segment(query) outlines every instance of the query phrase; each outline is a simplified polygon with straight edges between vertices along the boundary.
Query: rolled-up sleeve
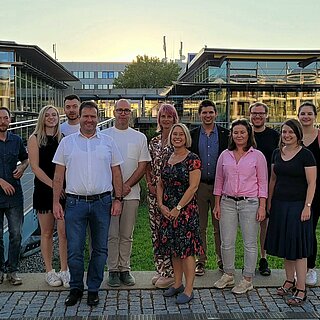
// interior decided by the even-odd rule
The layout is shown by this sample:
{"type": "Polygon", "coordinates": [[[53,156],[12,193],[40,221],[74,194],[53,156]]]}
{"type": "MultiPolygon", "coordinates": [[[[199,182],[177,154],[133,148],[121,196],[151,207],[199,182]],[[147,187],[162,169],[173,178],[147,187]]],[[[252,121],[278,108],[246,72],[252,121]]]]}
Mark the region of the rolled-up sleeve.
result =
{"type": "Polygon", "coordinates": [[[218,159],[216,167],[215,181],[214,185],[214,189],[213,194],[216,195],[221,195],[224,181],[223,172],[223,162],[224,152],[222,152],[218,159]]]}
{"type": "Polygon", "coordinates": [[[258,193],[258,197],[261,198],[267,198],[268,196],[268,172],[267,163],[264,155],[260,151],[256,150],[255,151],[257,155],[257,162],[256,169],[257,173],[258,193]]]}

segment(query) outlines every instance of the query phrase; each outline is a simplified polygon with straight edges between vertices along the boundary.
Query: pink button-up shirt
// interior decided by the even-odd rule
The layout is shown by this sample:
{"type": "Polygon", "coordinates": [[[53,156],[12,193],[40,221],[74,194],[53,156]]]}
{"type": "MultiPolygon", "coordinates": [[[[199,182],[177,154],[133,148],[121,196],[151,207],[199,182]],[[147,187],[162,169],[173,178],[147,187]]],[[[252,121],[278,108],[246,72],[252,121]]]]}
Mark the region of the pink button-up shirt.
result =
{"type": "Polygon", "coordinates": [[[214,190],[213,195],[226,195],[238,197],[239,196],[265,198],[267,198],[268,194],[268,178],[267,163],[263,154],[258,150],[251,147],[244,156],[241,157],[237,164],[233,151],[225,150],[223,151],[218,159],[216,171],[214,190]]]}

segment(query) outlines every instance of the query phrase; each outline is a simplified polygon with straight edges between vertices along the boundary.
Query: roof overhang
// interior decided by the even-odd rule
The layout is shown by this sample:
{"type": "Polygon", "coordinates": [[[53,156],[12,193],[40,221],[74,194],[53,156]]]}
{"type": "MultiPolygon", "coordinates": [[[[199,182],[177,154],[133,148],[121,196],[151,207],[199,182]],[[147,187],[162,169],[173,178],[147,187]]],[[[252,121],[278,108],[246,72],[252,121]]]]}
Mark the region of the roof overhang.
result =
{"type": "Polygon", "coordinates": [[[55,79],[59,81],[77,81],[80,80],[65,68],[57,61],[36,45],[28,45],[18,44],[14,42],[10,41],[0,41],[0,50],[8,51],[12,50],[22,57],[28,64],[55,79]]]}
{"type": "Polygon", "coordinates": [[[320,56],[320,50],[293,50],[249,49],[225,49],[203,48],[191,61],[187,66],[185,72],[180,76],[178,80],[182,81],[191,73],[196,70],[202,65],[207,62],[213,66],[220,67],[225,60],[234,60],[257,61],[297,61],[297,66],[304,68],[304,67],[313,62],[319,60],[320,56]]]}

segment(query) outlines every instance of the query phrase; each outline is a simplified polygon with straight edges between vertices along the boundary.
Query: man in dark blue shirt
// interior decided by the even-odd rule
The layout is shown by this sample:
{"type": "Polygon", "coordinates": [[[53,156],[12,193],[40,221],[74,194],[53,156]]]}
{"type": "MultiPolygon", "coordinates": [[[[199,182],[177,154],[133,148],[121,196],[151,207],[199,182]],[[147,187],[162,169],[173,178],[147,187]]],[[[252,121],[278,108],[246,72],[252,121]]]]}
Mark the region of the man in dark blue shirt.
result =
{"type": "Polygon", "coordinates": [[[21,245],[21,236],[23,220],[23,196],[20,179],[28,165],[28,155],[26,150],[20,137],[8,131],[10,120],[10,111],[4,107],[0,107],[0,284],[3,283],[5,267],[4,248],[3,236],[4,222],[4,214],[8,220],[9,236],[9,242],[7,273],[7,279],[11,284],[16,285],[22,284],[22,279],[17,275],[21,245]],[[17,165],[18,161],[22,162],[17,165]]]}
{"type": "MultiPolygon", "coordinates": [[[[200,101],[198,112],[202,125],[194,129],[190,132],[192,139],[192,145],[190,150],[199,156],[201,160],[201,179],[197,193],[197,200],[199,208],[199,217],[201,238],[205,252],[207,252],[207,237],[208,215],[209,209],[211,209],[211,217],[214,231],[215,249],[219,269],[223,272],[223,266],[221,254],[221,245],[219,223],[215,218],[213,214],[214,202],[214,198],[213,191],[216,167],[217,160],[222,151],[226,149],[228,144],[229,131],[215,124],[215,120],[218,114],[214,102],[207,100],[200,101]]],[[[197,258],[195,274],[201,277],[205,272],[205,265],[207,261],[207,255],[205,254],[197,258]]]]}

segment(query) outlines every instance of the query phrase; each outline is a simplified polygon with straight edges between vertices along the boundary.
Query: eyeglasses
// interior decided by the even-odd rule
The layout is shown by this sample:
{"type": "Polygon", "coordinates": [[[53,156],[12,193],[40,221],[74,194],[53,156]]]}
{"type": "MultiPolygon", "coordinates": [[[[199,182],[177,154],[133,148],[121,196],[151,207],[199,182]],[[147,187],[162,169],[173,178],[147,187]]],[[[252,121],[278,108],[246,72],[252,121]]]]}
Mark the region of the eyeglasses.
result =
{"type": "Polygon", "coordinates": [[[264,112],[253,112],[249,113],[254,117],[258,117],[256,116],[262,117],[266,115],[266,113],[264,112]]]}
{"type": "Polygon", "coordinates": [[[127,115],[131,113],[131,110],[129,109],[116,109],[115,112],[119,114],[122,114],[123,113],[127,115]]]}

